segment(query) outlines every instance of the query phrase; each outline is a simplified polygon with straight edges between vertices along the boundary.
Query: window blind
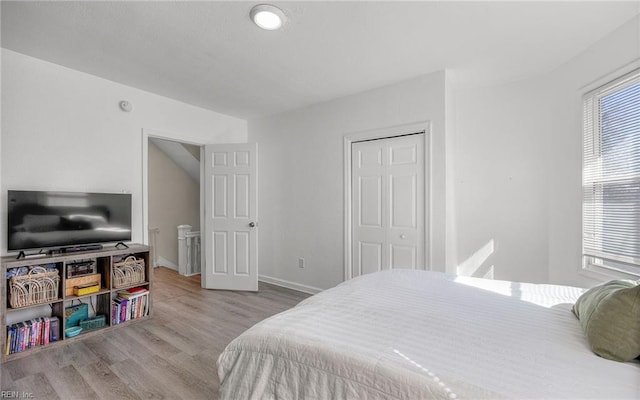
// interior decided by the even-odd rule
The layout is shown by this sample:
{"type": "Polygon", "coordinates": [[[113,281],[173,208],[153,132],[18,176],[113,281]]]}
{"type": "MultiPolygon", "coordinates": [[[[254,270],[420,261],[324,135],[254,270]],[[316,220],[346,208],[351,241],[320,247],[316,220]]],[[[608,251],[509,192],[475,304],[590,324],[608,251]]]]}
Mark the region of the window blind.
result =
{"type": "Polygon", "coordinates": [[[586,262],[605,267],[640,273],[640,69],[585,95],[583,105],[584,148],[583,163],[583,254],[586,262]]]}

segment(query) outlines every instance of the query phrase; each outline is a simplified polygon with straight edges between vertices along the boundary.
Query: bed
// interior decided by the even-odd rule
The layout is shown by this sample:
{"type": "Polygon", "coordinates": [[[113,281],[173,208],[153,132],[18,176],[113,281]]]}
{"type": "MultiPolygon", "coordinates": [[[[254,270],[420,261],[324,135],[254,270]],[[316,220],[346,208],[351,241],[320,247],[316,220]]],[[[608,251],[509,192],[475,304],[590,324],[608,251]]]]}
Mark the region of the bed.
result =
{"type": "Polygon", "coordinates": [[[599,357],[590,351],[579,321],[571,312],[571,306],[584,290],[565,286],[532,284],[451,276],[436,272],[401,270],[392,270],[361,276],[311,297],[291,309],[260,322],[232,341],[218,358],[218,374],[221,382],[220,393],[222,399],[500,399],[640,399],[640,362],[616,362],[599,357]]]}

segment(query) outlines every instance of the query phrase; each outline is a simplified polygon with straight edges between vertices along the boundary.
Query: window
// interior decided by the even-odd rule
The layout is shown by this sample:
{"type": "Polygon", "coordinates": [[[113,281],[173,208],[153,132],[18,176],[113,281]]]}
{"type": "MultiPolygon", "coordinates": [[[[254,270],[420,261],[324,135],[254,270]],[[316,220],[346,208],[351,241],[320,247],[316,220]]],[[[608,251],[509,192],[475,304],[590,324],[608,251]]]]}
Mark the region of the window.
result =
{"type": "Polygon", "coordinates": [[[640,276],[640,70],[637,70],[584,95],[584,99],[583,206],[583,253],[584,267],[589,269],[612,270],[640,276]]]}

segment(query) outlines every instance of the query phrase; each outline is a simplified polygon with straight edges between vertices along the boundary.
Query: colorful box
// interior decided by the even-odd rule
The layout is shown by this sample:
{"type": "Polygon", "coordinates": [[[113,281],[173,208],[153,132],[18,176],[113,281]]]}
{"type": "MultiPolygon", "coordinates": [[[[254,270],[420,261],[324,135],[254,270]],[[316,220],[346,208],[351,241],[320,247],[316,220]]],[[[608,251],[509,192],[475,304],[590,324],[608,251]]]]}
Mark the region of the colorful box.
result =
{"type": "Polygon", "coordinates": [[[100,284],[90,283],[91,284],[87,284],[78,286],[74,286],[73,293],[77,296],[82,296],[98,292],[100,289],[100,284]]]}
{"type": "Polygon", "coordinates": [[[101,281],[101,274],[95,274],[91,275],[74,278],[66,279],[65,284],[65,296],[74,296],[74,286],[81,286],[89,284],[100,285],[101,281]]]}

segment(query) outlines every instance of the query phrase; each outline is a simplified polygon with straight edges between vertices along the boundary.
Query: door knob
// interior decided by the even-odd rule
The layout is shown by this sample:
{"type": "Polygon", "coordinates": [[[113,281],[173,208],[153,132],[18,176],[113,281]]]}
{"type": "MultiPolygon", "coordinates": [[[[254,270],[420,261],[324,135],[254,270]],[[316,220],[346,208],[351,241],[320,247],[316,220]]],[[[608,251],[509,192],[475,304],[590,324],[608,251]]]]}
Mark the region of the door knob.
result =
{"type": "Polygon", "coordinates": [[[401,234],[400,237],[401,239],[405,239],[406,238],[406,234],[401,234]]]}
{"type": "Polygon", "coordinates": [[[252,222],[249,223],[249,227],[253,228],[256,227],[256,223],[252,221],[252,222]]]}

